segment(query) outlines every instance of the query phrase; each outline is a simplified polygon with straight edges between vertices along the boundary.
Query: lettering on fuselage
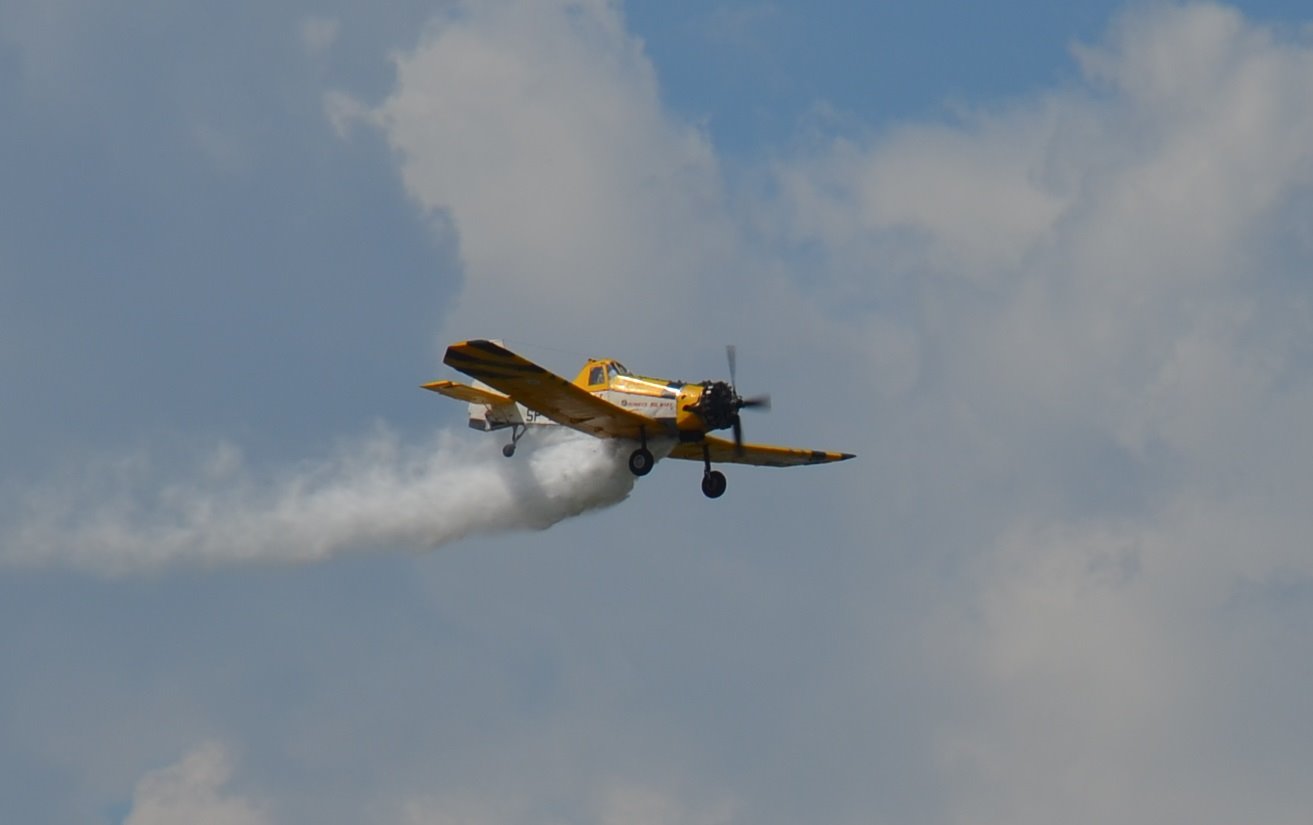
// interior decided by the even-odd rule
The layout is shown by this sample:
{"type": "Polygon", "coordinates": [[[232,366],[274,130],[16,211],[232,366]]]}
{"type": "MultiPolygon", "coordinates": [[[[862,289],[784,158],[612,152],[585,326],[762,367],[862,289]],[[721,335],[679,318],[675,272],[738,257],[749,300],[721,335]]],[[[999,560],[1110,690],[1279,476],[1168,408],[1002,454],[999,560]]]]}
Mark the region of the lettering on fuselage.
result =
{"type": "Polygon", "coordinates": [[[605,391],[597,394],[603,399],[620,407],[654,418],[663,418],[674,417],[675,399],[658,397],[615,391],[605,391]]]}

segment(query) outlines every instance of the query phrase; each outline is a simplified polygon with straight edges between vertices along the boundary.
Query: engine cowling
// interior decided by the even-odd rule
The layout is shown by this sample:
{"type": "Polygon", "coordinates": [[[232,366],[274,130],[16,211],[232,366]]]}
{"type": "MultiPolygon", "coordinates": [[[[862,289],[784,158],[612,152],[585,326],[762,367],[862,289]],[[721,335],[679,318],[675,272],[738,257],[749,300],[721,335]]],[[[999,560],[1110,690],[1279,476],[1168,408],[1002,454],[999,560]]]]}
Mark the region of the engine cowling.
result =
{"type": "Polygon", "coordinates": [[[697,412],[698,406],[705,388],[702,384],[686,384],[679,391],[676,404],[676,427],[682,433],[703,433],[709,428],[697,412]]]}
{"type": "Polygon", "coordinates": [[[738,398],[734,390],[728,383],[721,381],[708,381],[695,385],[686,385],[681,391],[677,408],[677,425],[680,430],[698,430],[704,432],[732,427],[738,416],[738,398]]]}

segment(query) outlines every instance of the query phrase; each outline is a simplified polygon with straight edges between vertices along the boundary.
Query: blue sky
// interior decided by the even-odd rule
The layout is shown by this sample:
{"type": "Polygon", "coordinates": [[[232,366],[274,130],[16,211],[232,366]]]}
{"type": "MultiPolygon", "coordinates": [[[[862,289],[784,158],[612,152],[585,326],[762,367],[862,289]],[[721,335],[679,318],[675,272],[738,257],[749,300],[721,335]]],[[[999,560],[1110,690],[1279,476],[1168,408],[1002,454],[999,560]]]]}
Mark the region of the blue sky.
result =
{"type": "Polygon", "coordinates": [[[1313,48],[1296,4],[1020,3],[973,12],[944,4],[542,2],[228,5],[204,10],[11,0],[0,5],[0,819],[34,823],[531,823],[1302,821],[1309,807],[1310,530],[1313,303],[1307,272],[1313,252],[1313,48]],[[744,390],[773,392],[776,408],[747,422],[751,439],[857,452],[856,462],[792,471],[732,469],[725,499],[703,500],[696,467],[663,463],[633,488],[605,449],[545,440],[506,463],[497,440],[465,429],[462,409],[416,388],[439,375],[444,344],[468,336],[499,336],[567,375],[585,354],[614,355],[638,371],[694,380],[723,372],[723,344],[737,342],[744,390]]]}

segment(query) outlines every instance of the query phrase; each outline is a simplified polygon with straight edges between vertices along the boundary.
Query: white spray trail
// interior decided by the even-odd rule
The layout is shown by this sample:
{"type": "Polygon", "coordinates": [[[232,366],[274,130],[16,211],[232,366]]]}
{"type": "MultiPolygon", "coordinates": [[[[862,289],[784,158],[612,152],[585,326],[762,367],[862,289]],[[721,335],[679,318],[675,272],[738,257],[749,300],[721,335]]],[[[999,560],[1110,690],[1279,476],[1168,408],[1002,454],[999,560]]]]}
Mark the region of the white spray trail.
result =
{"type": "Polygon", "coordinates": [[[394,434],[383,431],[337,452],[334,458],[265,480],[244,469],[236,449],[222,448],[186,480],[160,485],[144,461],[135,459],[84,471],[80,479],[29,491],[8,526],[0,527],[0,562],[6,566],[71,567],[115,574],[175,565],[212,566],[247,562],[304,563],[351,552],[430,549],[470,534],[546,528],[560,520],[622,501],[633,487],[624,446],[560,430],[525,438],[514,459],[506,461],[490,442],[472,445],[442,432],[432,444],[404,446],[394,434]]]}

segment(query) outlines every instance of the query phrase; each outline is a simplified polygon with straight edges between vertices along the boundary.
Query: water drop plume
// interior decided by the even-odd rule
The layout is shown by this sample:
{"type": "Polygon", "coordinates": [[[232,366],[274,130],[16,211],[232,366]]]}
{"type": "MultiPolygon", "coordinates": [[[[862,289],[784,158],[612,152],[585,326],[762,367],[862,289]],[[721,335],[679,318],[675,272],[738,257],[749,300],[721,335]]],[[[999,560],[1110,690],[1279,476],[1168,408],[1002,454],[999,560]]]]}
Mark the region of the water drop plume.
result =
{"type": "Polygon", "coordinates": [[[630,493],[634,481],[626,466],[627,447],[566,431],[538,432],[523,440],[513,460],[502,458],[498,444],[443,432],[428,443],[406,445],[393,432],[383,429],[339,448],[327,459],[272,471],[249,470],[238,449],[222,445],[185,470],[166,473],[144,454],[96,462],[22,493],[0,530],[0,559],[6,566],[65,567],[121,574],[178,565],[215,566],[242,563],[307,563],[348,553],[431,549],[471,534],[545,528],[566,518],[617,503],[630,493]]]}

